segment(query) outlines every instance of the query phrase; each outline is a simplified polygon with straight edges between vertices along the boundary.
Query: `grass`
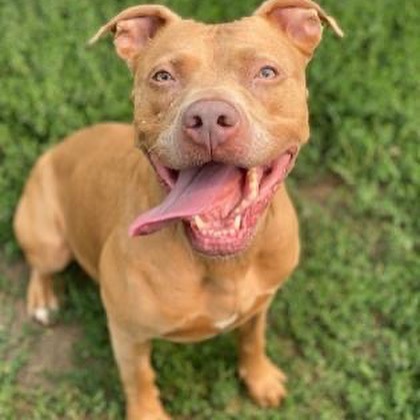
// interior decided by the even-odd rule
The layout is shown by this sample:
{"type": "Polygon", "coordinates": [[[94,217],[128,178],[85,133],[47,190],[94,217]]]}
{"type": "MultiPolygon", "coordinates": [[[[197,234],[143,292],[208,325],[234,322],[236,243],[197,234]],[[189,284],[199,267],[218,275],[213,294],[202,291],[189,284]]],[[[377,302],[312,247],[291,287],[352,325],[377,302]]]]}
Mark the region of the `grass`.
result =
{"type": "MultiPolygon", "coordinates": [[[[302,264],[274,301],[269,320],[269,353],[289,376],[289,396],[280,410],[259,410],[249,401],[236,376],[234,340],[230,334],[204,343],[184,346],[157,341],[153,358],[165,405],[176,419],[390,419],[420,419],[420,285],[418,201],[420,182],[420,168],[417,89],[419,56],[414,45],[419,12],[411,2],[358,1],[339,3],[325,0],[322,4],[342,21],[349,37],[340,44],[328,35],[310,71],[313,142],[306,147],[289,182],[300,216],[303,247],[302,264]]],[[[95,286],[74,266],[59,277],[65,301],[57,328],[46,331],[26,321],[23,301],[26,276],[9,226],[14,206],[32,162],[47,146],[78,127],[102,120],[131,120],[129,97],[130,81],[127,71],[113,56],[106,42],[89,51],[83,44],[104,20],[131,2],[87,0],[68,3],[43,0],[36,2],[18,1],[0,4],[0,19],[4,33],[0,41],[0,73],[3,93],[0,98],[0,238],[3,254],[0,270],[0,419],[120,419],[123,414],[123,399],[108,339],[105,318],[95,286]],[[71,344],[65,369],[59,364],[47,364],[60,340],[67,338],[71,344]],[[78,335],[65,333],[77,327],[78,335]]],[[[212,21],[229,19],[250,12],[258,2],[250,0],[231,7],[232,1],[165,1],[180,13],[212,21]]]]}

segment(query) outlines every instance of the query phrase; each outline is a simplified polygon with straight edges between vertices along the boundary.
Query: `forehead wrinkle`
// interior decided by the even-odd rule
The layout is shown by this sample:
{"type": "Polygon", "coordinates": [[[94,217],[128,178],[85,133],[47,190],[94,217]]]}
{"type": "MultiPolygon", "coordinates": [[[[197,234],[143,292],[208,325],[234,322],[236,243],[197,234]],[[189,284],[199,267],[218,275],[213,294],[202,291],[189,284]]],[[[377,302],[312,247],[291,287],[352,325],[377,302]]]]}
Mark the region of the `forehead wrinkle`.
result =
{"type": "Polygon", "coordinates": [[[237,61],[235,57],[237,48],[235,48],[238,43],[235,34],[236,30],[235,29],[237,21],[230,23],[226,23],[214,25],[211,32],[212,38],[212,53],[210,62],[212,67],[217,73],[219,77],[221,76],[226,77],[230,71],[234,68],[237,61]]]}
{"type": "Polygon", "coordinates": [[[192,63],[198,63],[199,59],[193,54],[189,51],[181,50],[179,51],[171,52],[166,55],[162,57],[155,63],[155,67],[162,66],[166,64],[170,64],[175,67],[182,66],[185,62],[192,63]]]}
{"type": "Polygon", "coordinates": [[[218,41],[224,44],[230,44],[231,47],[240,46],[245,46],[249,48],[253,48],[258,51],[265,51],[269,50],[274,52],[278,52],[285,47],[290,46],[290,42],[287,37],[283,32],[264,20],[253,17],[246,17],[230,23],[216,25],[218,41]],[[250,31],[250,26],[252,23],[252,31],[250,31]]]}
{"type": "Polygon", "coordinates": [[[237,49],[237,56],[247,61],[265,61],[280,64],[277,55],[266,51],[259,50],[254,47],[250,47],[246,46],[241,48],[241,47],[237,49]]]}

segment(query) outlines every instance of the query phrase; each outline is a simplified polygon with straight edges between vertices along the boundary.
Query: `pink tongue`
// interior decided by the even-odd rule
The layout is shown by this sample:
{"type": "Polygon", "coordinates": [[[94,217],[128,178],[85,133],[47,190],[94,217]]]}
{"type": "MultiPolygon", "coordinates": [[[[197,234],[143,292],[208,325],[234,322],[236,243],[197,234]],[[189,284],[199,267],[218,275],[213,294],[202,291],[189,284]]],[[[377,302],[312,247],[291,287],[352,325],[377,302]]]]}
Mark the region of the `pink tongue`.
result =
{"type": "Polygon", "coordinates": [[[205,213],[210,212],[216,208],[231,209],[240,201],[242,194],[242,174],[239,168],[222,164],[214,163],[210,163],[202,167],[192,168],[180,172],[177,182],[169,194],[160,205],[139,216],[129,228],[129,232],[130,236],[144,235],[150,234],[164,227],[169,223],[184,218],[188,218],[205,213]]]}

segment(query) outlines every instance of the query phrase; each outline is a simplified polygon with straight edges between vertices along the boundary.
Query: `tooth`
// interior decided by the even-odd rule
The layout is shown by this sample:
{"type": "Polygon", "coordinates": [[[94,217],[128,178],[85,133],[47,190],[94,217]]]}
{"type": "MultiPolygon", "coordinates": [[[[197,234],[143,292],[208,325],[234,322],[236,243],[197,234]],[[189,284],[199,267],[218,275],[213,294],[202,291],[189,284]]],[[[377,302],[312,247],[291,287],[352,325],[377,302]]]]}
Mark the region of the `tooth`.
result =
{"type": "Polygon", "coordinates": [[[207,225],[206,224],[202,219],[200,216],[195,216],[193,220],[194,220],[195,223],[200,231],[204,231],[205,230],[207,225]]]}
{"type": "Polygon", "coordinates": [[[249,181],[251,184],[255,184],[257,181],[257,172],[256,168],[251,168],[248,172],[248,177],[249,181]]]}
{"type": "Polygon", "coordinates": [[[241,215],[237,215],[235,218],[234,223],[234,228],[237,230],[239,230],[241,226],[241,222],[242,218],[241,215]]]}
{"type": "Polygon", "coordinates": [[[250,191],[249,199],[254,200],[258,197],[259,188],[259,185],[258,172],[256,168],[251,168],[248,172],[247,174],[250,191]]]}

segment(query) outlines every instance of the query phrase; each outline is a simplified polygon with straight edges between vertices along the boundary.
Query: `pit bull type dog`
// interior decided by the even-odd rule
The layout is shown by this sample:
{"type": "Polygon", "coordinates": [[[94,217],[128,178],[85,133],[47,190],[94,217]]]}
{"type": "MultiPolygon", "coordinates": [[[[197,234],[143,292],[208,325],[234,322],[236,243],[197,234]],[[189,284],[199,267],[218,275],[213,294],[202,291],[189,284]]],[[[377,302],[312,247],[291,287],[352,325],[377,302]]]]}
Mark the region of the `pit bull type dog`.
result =
{"type": "Polygon", "coordinates": [[[311,0],[268,0],[252,16],[230,23],[211,25],[182,19],[164,6],[142,5],[124,10],[99,30],[92,43],[109,32],[113,33],[116,52],[127,64],[133,75],[134,124],[107,123],[80,130],[44,154],[33,168],[17,208],[14,223],[16,235],[31,269],[27,300],[29,314],[43,324],[49,324],[51,312],[59,308],[51,278],[74,258],[98,284],[106,312],[113,349],[125,391],[128,419],[169,419],[159,399],[150,358],[152,339],[158,338],[181,342],[200,341],[234,329],[238,329],[239,373],[255,402],[264,407],[278,405],[285,395],[285,376],[265,354],[265,334],[267,311],[276,292],[297,265],[299,257],[298,221],[283,181],[291,170],[301,147],[309,138],[307,96],[305,69],[321,39],[323,23],[342,35],[336,22],[311,0]]]}

